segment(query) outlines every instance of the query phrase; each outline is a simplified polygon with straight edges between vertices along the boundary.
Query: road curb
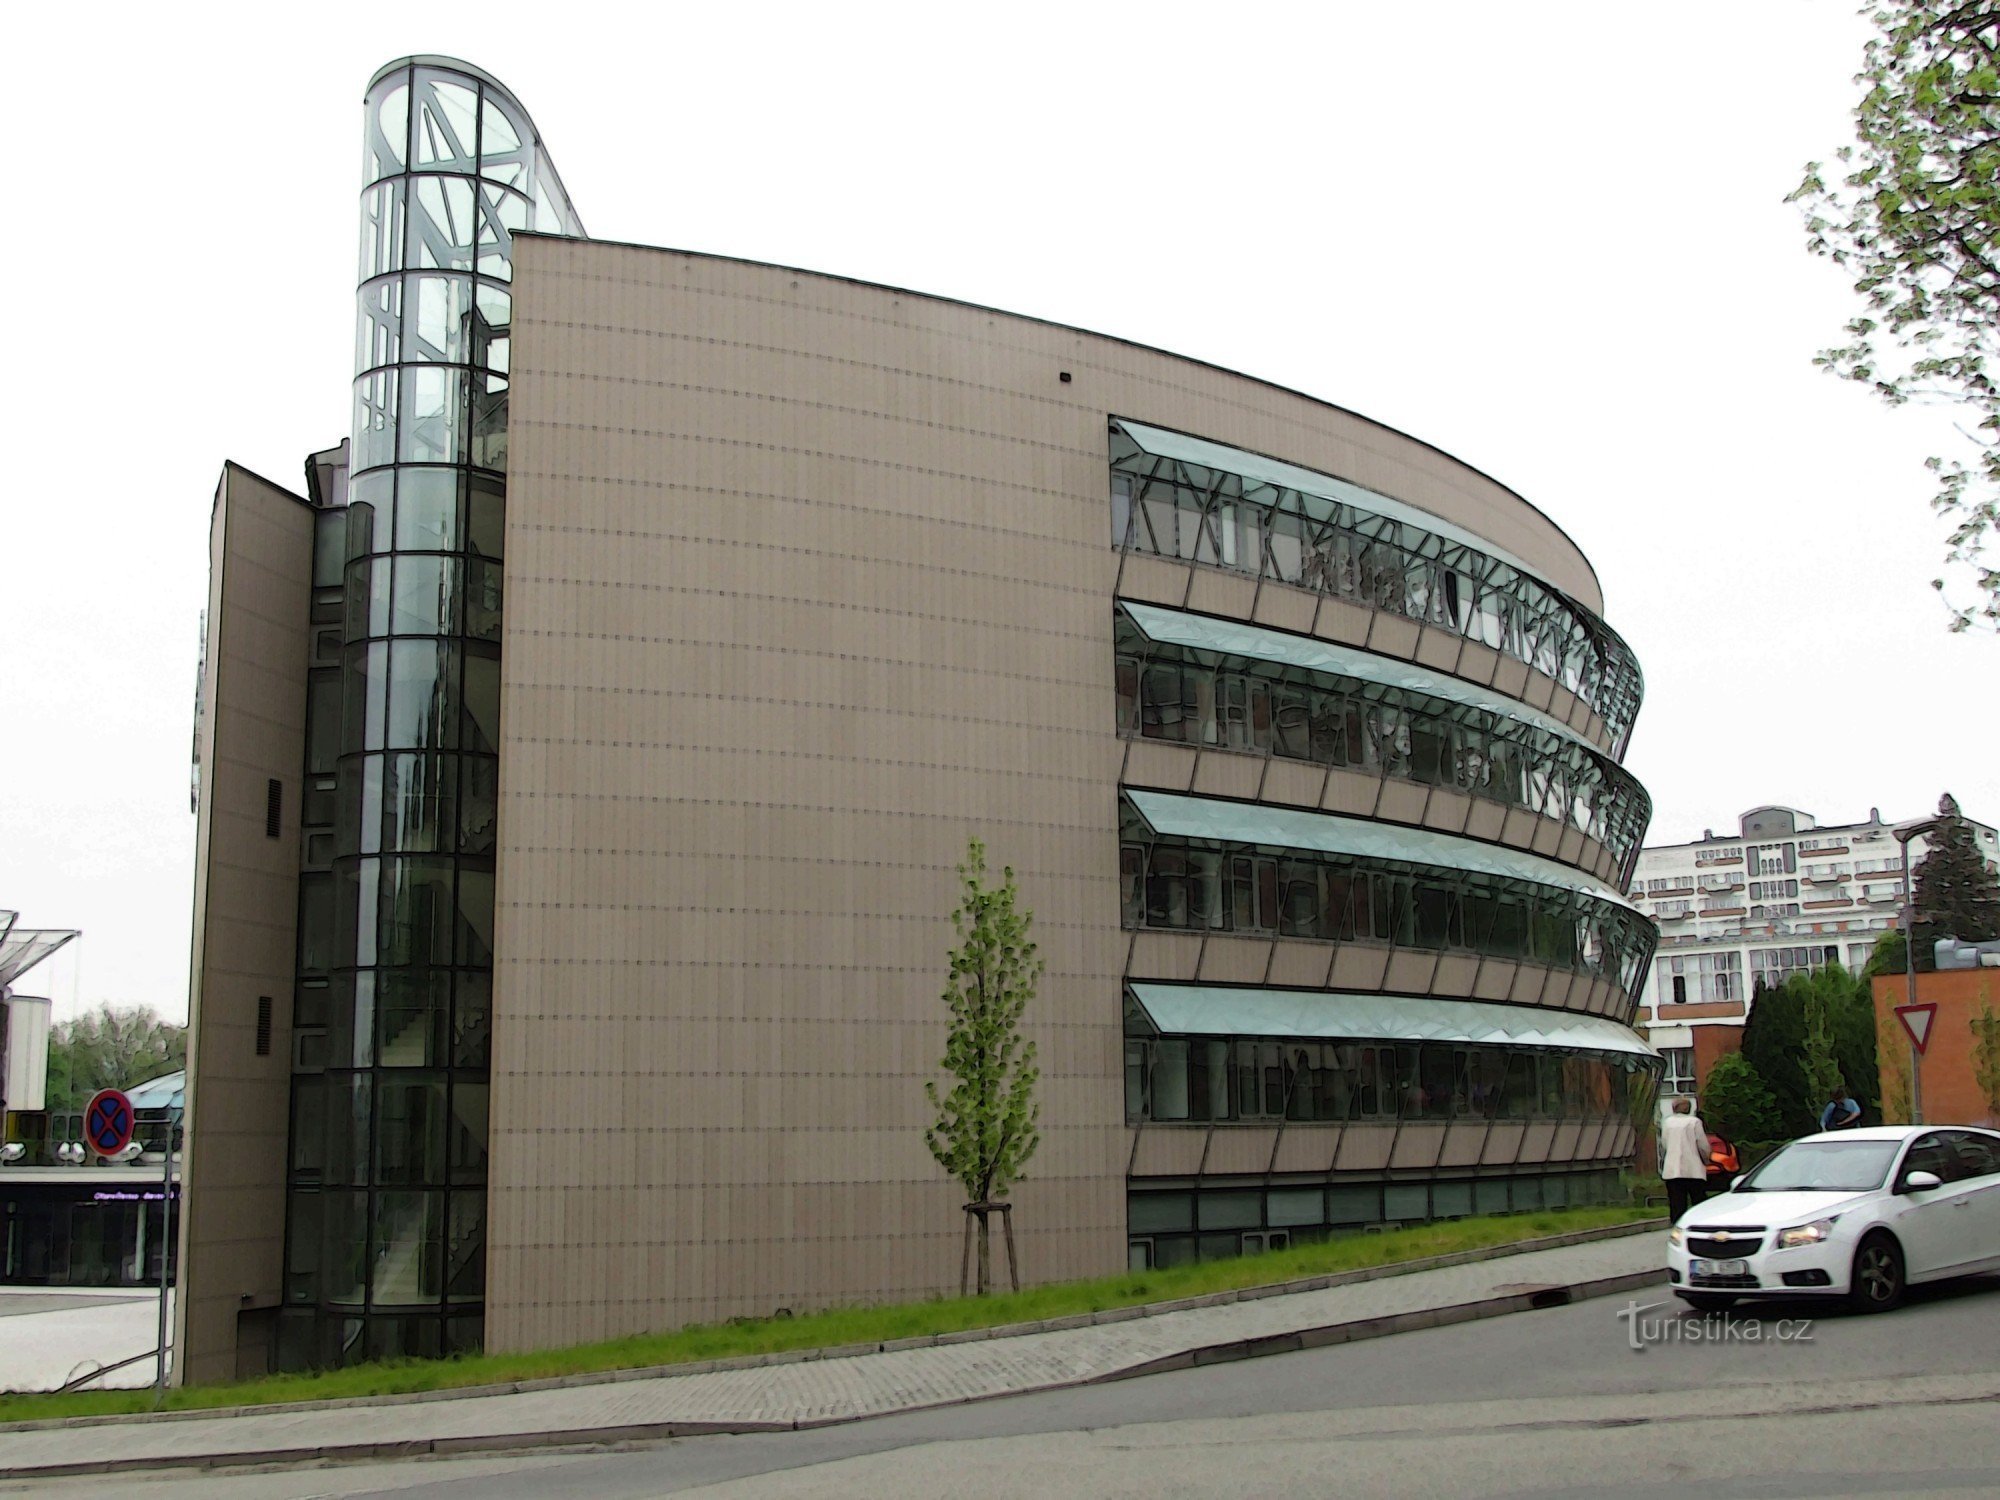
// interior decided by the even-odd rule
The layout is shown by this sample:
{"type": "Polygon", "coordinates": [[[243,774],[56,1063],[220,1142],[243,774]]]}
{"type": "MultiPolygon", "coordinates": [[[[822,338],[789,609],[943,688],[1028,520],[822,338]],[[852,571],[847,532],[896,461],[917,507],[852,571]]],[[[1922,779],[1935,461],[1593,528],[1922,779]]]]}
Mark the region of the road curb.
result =
{"type": "MultiPolygon", "coordinates": [[[[949,1400],[917,1402],[891,1410],[795,1421],[667,1422],[331,1445],[308,1448],[285,1446],[223,1453],[158,1455],[0,1468],[0,1482],[172,1470],[229,1469],[575,1449],[600,1449],[693,1436],[744,1435],[826,1428],[897,1415],[1123,1381],[1150,1375],[1361,1341],[1532,1310],[1565,1306],[1584,1300],[1664,1284],[1663,1268],[1567,1283],[1536,1284],[1474,1301],[1209,1344],[1098,1375],[949,1400]]],[[[1345,1274],[1347,1280],[1375,1279],[1345,1274]]]]}

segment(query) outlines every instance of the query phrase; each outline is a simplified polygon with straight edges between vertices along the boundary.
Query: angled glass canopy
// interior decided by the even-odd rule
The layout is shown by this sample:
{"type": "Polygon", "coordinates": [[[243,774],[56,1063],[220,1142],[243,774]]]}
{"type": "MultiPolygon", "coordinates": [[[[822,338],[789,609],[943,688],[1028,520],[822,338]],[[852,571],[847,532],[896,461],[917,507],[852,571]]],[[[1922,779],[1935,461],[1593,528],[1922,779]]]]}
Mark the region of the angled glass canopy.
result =
{"type": "Polygon", "coordinates": [[[1218,652],[1300,669],[1340,675],[1416,693],[1487,712],[1547,731],[1594,749],[1574,729],[1550,715],[1500,693],[1399,660],[1317,639],[1254,625],[1120,599],[1118,605],[1149,640],[1190,649],[1218,652]]]}
{"type": "Polygon", "coordinates": [[[17,927],[18,913],[0,910],[0,989],[4,989],[21,976],[80,934],[75,930],[31,930],[17,927]]]}
{"type": "Polygon", "coordinates": [[[1653,1059],[1659,1055],[1629,1028],[1602,1017],[1477,1001],[1338,992],[1144,983],[1130,983],[1127,991],[1160,1034],[1369,1040],[1525,1046],[1618,1053],[1653,1059]]]}
{"type": "Polygon", "coordinates": [[[1155,833],[1169,836],[1291,848],[1426,865],[1514,879],[1570,891],[1631,911],[1636,910],[1622,894],[1576,870],[1539,855],[1405,825],[1380,823],[1340,815],[1126,788],[1123,794],[1155,833]]]}
{"type": "Polygon", "coordinates": [[[1539,572],[1485,538],[1458,527],[1442,517],[1358,485],[1316,471],[1212,441],[1149,426],[1119,416],[1116,423],[1147,454],[1234,473],[1249,481],[1259,482],[1359,508],[1419,528],[1496,558],[1523,574],[1553,588],[1539,572]]]}

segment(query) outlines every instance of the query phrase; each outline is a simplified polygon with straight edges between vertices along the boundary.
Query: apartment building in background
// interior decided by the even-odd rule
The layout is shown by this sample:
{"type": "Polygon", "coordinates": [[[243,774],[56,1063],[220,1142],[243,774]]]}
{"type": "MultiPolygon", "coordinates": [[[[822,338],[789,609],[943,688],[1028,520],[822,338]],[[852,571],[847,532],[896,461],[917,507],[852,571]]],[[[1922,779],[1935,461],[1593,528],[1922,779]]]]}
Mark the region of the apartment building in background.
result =
{"type": "Polygon", "coordinates": [[[1026,1024],[1039,1049],[1042,1147],[1014,1197],[1024,1279],[1044,1282],[1244,1253],[1374,1226],[1606,1198],[1633,1146],[1629,1099],[1659,1068],[1631,1021],[1656,930],[1626,894],[1651,803],[1622,764],[1643,681],[1577,545],[1521,496],[1418,439],[1290,390],[1124,340],[887,286],[722,257],[587,239],[529,115],[495,79],[450,58],[406,58],[368,84],[355,396],[348,437],[309,459],[299,491],[229,464],[215,496],[201,728],[180,1380],[393,1356],[542,1348],[779,1309],[927,1297],[957,1286],[962,1198],[924,1149],[925,1082],[939,1078],[955,867],[974,835],[1015,872],[1048,968],[1026,1024]]]}
{"type": "MultiPolygon", "coordinates": [[[[1864,822],[1820,826],[1809,813],[1783,806],[1760,806],[1740,815],[1735,832],[1683,844],[1646,846],[1635,863],[1630,898],[1659,926],[1659,945],[1640,1001],[1639,1020],[1666,1063],[1662,1092],[1694,1094],[1716,1058],[1736,1049],[1755,989],[1834,963],[1858,974],[1882,933],[1898,926],[1905,899],[1902,848],[1875,807],[1864,822]]],[[[1989,863],[2000,863],[2000,838],[1993,827],[1974,822],[1972,828],[1989,863]]],[[[1920,864],[1928,844],[1922,834],[1910,839],[1910,867],[1920,864]]]]}

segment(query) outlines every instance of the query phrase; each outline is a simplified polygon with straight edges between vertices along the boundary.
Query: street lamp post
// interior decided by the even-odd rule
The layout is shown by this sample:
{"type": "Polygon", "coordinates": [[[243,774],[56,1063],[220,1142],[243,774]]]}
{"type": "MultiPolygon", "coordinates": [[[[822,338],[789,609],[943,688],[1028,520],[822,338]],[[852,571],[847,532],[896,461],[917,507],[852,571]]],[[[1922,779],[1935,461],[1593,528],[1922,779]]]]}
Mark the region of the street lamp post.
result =
{"type": "MultiPolygon", "coordinates": [[[[1916,970],[1914,940],[1914,893],[1911,880],[1910,841],[1935,829],[1938,820],[1934,819],[1896,827],[1891,831],[1901,847],[1903,901],[1901,916],[1905,945],[1906,1001],[1910,1007],[1917,1004],[1916,970]]],[[[1911,1071],[1911,1111],[1913,1124],[1923,1124],[1920,1069],[1922,1055],[1912,1039],[1910,1045],[1911,1071]]]]}

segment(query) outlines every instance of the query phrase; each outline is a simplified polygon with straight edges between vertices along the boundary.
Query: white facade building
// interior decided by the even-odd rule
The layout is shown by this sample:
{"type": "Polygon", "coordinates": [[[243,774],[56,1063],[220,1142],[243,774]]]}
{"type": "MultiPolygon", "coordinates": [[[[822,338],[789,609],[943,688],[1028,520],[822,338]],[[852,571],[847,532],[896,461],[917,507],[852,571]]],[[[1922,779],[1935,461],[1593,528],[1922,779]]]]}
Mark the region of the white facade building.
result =
{"type": "MultiPolygon", "coordinates": [[[[1904,895],[1901,847],[1876,808],[1865,822],[1825,826],[1797,808],[1764,805],[1741,814],[1734,834],[1707,832],[1698,842],[1644,847],[1636,863],[1630,895],[1661,928],[1652,974],[1642,991],[1638,1022],[1669,1063],[1663,1093],[1695,1091],[1696,1027],[1743,1025],[1756,984],[1779,985],[1791,974],[1837,963],[1854,972],[1864,966],[1880,934],[1899,925],[1904,895]]],[[[2000,836],[1993,827],[1969,819],[1990,866],[2000,863],[2000,836]]],[[[1921,835],[1909,843],[1913,871],[1928,845],[1921,835]]]]}

